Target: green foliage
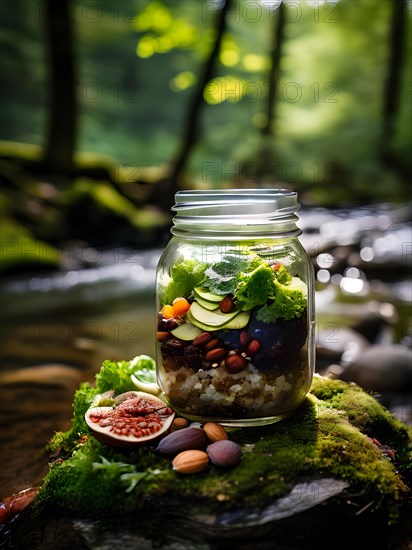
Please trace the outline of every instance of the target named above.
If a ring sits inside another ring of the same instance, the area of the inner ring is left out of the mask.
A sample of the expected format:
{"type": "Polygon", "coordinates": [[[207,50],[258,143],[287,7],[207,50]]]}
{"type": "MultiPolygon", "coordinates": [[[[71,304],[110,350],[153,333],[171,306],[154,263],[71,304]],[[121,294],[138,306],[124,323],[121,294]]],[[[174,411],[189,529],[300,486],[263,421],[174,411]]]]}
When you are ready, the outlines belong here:
{"type": "Polygon", "coordinates": [[[237,288],[238,282],[238,278],[242,272],[250,271],[251,260],[255,258],[252,256],[225,255],[222,260],[214,264],[205,271],[205,275],[206,279],[202,282],[202,285],[210,290],[210,292],[220,295],[233,294],[237,288]]]}
{"type": "Polygon", "coordinates": [[[280,266],[275,273],[276,273],[276,277],[277,281],[283,285],[288,284],[292,281],[292,277],[283,265],[280,265],[280,266]]]}
{"type": "MultiPolygon", "coordinates": [[[[311,200],[326,202],[398,197],[403,185],[395,172],[382,164],[379,148],[382,96],[388,70],[390,21],[393,2],[378,0],[359,2],[341,0],[337,2],[292,2],[287,9],[276,113],[276,135],[266,144],[269,160],[266,167],[260,165],[261,129],[267,120],[266,105],[268,89],[269,49],[277,11],[271,3],[256,3],[249,9],[237,1],[228,18],[228,29],[223,39],[215,74],[206,87],[202,140],[190,160],[186,180],[211,187],[241,182],[253,186],[266,169],[269,186],[281,180],[301,191],[309,190],[311,200]],[[244,177],[228,177],[244,166],[244,177]]],[[[193,91],[214,38],[215,8],[213,3],[191,2],[140,2],[135,4],[108,2],[100,3],[94,19],[89,16],[87,1],[78,1],[72,12],[76,34],[76,53],[80,60],[77,84],[78,95],[81,99],[78,150],[99,152],[113,157],[112,168],[123,182],[138,178],[142,166],[165,165],[178,149],[184,119],[193,91]]],[[[4,76],[3,107],[0,120],[3,138],[43,146],[47,103],[44,99],[47,76],[45,32],[37,17],[20,17],[19,2],[6,4],[2,36],[4,76]]],[[[407,114],[410,106],[403,88],[391,151],[406,167],[409,161],[410,133],[407,114]]],[[[405,80],[411,57],[411,41],[405,44],[405,57],[401,81],[405,80]]],[[[412,19],[409,9],[406,24],[410,31],[412,19]]]]}
{"type": "Polygon", "coordinates": [[[117,361],[105,360],[96,376],[96,390],[100,393],[107,392],[114,389],[117,395],[132,390],[136,392],[136,388],[130,376],[134,375],[140,380],[144,382],[153,383],[156,381],[156,368],[155,361],[149,356],[142,354],[129,361],[117,361]]]}
{"type": "Polygon", "coordinates": [[[184,297],[188,295],[194,287],[198,285],[203,278],[205,271],[209,265],[195,260],[183,259],[177,261],[170,267],[170,275],[171,279],[165,289],[161,289],[160,296],[161,304],[172,304],[173,300],[178,297],[184,297]]]}
{"type": "Polygon", "coordinates": [[[252,271],[247,273],[240,273],[238,279],[238,284],[235,293],[235,297],[242,306],[242,309],[249,310],[257,306],[265,304],[270,299],[274,297],[275,279],[273,269],[263,262],[252,271]]]}
{"type": "Polygon", "coordinates": [[[133,373],[140,381],[148,383],[156,383],[156,365],[154,359],[147,355],[142,354],[136,357],[131,361],[130,368],[133,372],[133,373]]]}
{"type": "Polygon", "coordinates": [[[295,317],[300,317],[307,307],[307,300],[302,291],[298,289],[290,288],[286,285],[282,285],[277,281],[274,282],[275,290],[273,303],[264,306],[257,311],[257,320],[267,323],[274,323],[279,318],[289,320],[295,317]]]}
{"type": "Polygon", "coordinates": [[[117,394],[136,389],[131,379],[131,375],[133,374],[133,369],[130,361],[117,361],[105,360],[102,365],[100,370],[96,375],[96,387],[99,392],[104,392],[115,389],[117,394]]]}
{"type": "Polygon", "coordinates": [[[294,317],[300,317],[307,305],[307,300],[301,290],[287,286],[292,281],[292,277],[282,265],[277,272],[255,253],[245,250],[240,254],[226,254],[220,261],[209,266],[195,260],[178,260],[172,266],[170,272],[172,277],[165,290],[160,290],[161,304],[171,304],[174,298],[181,296],[187,296],[195,286],[200,285],[217,295],[233,295],[236,304],[245,311],[261,306],[257,314],[258,320],[268,323],[274,323],[279,318],[288,320],[294,317]]]}

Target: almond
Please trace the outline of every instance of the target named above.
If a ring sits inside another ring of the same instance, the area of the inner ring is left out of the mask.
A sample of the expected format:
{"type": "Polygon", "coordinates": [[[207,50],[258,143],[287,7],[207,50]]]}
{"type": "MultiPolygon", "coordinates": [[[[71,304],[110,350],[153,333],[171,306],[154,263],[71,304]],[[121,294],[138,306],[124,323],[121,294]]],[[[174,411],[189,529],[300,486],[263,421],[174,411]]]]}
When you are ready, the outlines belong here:
{"type": "Polygon", "coordinates": [[[236,374],[244,370],[247,366],[247,362],[245,358],[237,354],[227,356],[224,362],[226,370],[229,374],[236,374]]]}
{"type": "Polygon", "coordinates": [[[242,330],[240,334],[240,347],[242,348],[246,348],[251,339],[251,338],[248,332],[244,330],[242,330]]]}
{"type": "Polygon", "coordinates": [[[212,339],[212,335],[208,332],[204,332],[196,336],[192,342],[193,345],[198,346],[202,346],[206,344],[212,339]]]}
{"type": "Polygon", "coordinates": [[[215,348],[209,351],[208,351],[205,357],[205,360],[213,363],[218,361],[224,357],[225,357],[226,353],[226,349],[222,348],[215,348]]]}
{"type": "Polygon", "coordinates": [[[223,426],[218,423],[212,422],[207,422],[203,427],[204,431],[205,431],[208,438],[211,442],[228,439],[228,435],[226,431],[223,426]]]}
{"type": "Polygon", "coordinates": [[[242,450],[240,445],[230,440],[222,440],[214,442],[207,447],[206,451],[212,463],[217,466],[224,467],[229,467],[238,464],[241,458],[242,454],[242,450]]]}
{"type": "Polygon", "coordinates": [[[205,349],[208,350],[215,348],[218,343],[219,343],[219,339],[215,338],[214,338],[208,342],[205,346],[205,349]]]}
{"type": "Polygon", "coordinates": [[[187,450],[178,454],[174,459],[172,463],[173,469],[177,472],[183,474],[191,474],[198,473],[202,471],[207,468],[209,462],[209,458],[207,453],[203,451],[199,450],[187,450]]]}
{"type": "Polygon", "coordinates": [[[251,357],[255,355],[260,348],[260,343],[258,340],[254,339],[248,344],[247,349],[247,355],[251,357]]]}
{"type": "Polygon", "coordinates": [[[229,296],[225,296],[219,305],[220,311],[223,313],[228,313],[232,311],[234,306],[234,301],[229,296]]]}

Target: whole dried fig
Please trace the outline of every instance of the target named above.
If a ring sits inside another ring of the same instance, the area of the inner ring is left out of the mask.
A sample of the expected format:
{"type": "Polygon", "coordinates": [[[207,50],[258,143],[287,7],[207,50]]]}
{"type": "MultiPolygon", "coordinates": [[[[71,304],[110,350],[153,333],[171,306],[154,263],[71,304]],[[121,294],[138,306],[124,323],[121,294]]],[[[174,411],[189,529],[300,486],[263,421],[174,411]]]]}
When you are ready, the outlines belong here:
{"type": "Polygon", "coordinates": [[[237,465],[240,461],[242,454],[242,450],[240,445],[230,440],[220,440],[211,444],[207,447],[206,451],[212,463],[217,466],[224,467],[229,467],[237,465]]]}

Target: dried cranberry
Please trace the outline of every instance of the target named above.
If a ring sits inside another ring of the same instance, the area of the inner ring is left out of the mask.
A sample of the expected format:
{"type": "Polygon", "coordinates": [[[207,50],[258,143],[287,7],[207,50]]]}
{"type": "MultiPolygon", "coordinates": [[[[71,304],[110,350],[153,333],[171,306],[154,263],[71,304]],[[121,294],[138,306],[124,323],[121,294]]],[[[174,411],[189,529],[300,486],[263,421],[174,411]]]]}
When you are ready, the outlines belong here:
{"type": "Polygon", "coordinates": [[[171,331],[178,327],[178,323],[173,319],[168,319],[161,317],[158,321],[157,330],[160,331],[171,331]]]}

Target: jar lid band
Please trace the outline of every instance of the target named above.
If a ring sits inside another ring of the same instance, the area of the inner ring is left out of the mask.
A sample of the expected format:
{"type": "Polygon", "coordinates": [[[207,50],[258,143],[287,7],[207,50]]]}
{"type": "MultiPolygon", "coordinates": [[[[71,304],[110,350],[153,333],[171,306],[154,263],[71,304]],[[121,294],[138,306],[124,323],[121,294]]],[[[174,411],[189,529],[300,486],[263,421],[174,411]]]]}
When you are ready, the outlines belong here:
{"type": "Polygon", "coordinates": [[[295,226],[298,219],[296,213],[300,207],[297,198],[297,193],[284,189],[261,189],[231,189],[209,190],[188,190],[180,191],[175,194],[176,203],[171,210],[175,212],[173,220],[174,226],[172,233],[177,234],[183,232],[227,232],[231,233],[239,231],[256,232],[263,232],[267,231],[291,235],[298,235],[302,232],[295,226]]]}

